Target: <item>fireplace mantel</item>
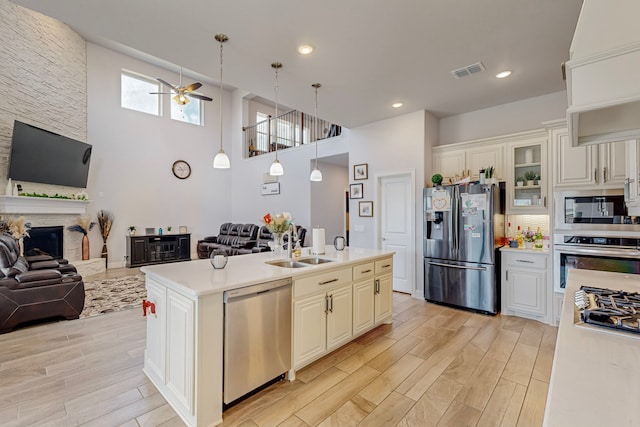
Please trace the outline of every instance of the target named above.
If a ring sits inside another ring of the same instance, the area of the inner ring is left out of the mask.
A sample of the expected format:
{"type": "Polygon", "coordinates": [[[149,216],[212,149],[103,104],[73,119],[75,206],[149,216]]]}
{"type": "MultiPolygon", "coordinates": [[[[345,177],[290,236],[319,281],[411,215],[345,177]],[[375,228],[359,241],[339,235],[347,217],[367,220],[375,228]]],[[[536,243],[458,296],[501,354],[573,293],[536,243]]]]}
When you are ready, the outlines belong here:
{"type": "Polygon", "coordinates": [[[77,200],[39,197],[13,196],[0,195],[0,214],[66,214],[85,215],[89,200],[77,200]]]}

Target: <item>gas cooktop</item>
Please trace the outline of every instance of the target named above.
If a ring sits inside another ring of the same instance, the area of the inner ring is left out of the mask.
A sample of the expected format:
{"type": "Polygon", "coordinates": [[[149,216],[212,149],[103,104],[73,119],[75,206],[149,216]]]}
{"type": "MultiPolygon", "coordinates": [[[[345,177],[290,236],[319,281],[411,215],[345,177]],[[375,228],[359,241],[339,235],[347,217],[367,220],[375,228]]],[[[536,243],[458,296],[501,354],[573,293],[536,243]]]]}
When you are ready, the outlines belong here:
{"type": "Polygon", "coordinates": [[[640,334],[640,293],[636,292],[618,291],[609,289],[586,286],[581,286],[580,290],[576,291],[575,296],[575,303],[577,314],[579,314],[579,321],[589,325],[606,328],[617,331],[621,331],[640,334]]]}

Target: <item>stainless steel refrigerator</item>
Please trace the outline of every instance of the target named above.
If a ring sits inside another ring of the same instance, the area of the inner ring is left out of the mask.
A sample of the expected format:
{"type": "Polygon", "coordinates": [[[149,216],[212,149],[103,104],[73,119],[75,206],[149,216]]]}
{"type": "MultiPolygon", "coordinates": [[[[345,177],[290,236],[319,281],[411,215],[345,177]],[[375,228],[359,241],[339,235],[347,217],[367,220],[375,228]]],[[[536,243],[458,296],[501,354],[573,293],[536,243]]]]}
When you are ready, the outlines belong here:
{"type": "Polygon", "coordinates": [[[488,185],[474,184],[443,186],[424,189],[424,293],[427,301],[462,307],[485,313],[496,314],[500,309],[499,261],[498,250],[504,239],[504,183],[500,185],[488,185]]]}

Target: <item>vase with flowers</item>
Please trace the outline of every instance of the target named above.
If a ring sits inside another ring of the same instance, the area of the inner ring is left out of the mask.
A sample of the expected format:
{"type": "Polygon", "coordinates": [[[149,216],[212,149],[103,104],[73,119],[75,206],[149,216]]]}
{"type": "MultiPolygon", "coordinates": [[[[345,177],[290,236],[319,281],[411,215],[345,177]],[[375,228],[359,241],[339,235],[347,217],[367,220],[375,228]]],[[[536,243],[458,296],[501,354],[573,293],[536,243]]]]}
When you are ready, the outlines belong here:
{"type": "Polygon", "coordinates": [[[527,226],[527,230],[523,233],[523,237],[525,248],[529,249],[533,247],[534,242],[536,239],[536,233],[533,231],[528,227],[527,226]]]}
{"type": "Polygon", "coordinates": [[[287,212],[282,212],[284,213],[271,215],[270,212],[263,217],[262,221],[267,228],[271,233],[273,237],[273,241],[269,245],[274,253],[278,256],[282,255],[283,243],[283,237],[292,223],[291,215],[287,212]]]}
{"type": "Polygon", "coordinates": [[[82,241],[82,260],[89,260],[90,256],[88,232],[94,227],[96,223],[91,221],[91,218],[88,216],[79,216],[76,221],[77,223],[67,227],[68,230],[71,231],[79,232],[83,234],[82,241]]]}

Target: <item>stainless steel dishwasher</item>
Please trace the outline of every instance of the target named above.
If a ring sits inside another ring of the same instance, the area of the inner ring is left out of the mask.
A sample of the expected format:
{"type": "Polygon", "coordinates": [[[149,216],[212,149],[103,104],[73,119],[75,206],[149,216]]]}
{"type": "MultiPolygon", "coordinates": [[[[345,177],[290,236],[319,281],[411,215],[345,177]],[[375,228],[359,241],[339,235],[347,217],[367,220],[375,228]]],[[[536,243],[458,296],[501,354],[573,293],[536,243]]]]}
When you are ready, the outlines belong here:
{"type": "Polygon", "coordinates": [[[226,405],[287,372],[291,367],[291,278],[287,278],[224,292],[224,381],[223,400],[226,405]]]}

